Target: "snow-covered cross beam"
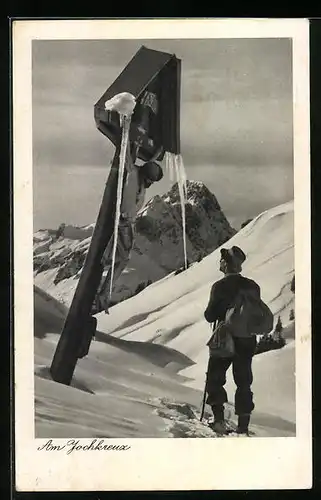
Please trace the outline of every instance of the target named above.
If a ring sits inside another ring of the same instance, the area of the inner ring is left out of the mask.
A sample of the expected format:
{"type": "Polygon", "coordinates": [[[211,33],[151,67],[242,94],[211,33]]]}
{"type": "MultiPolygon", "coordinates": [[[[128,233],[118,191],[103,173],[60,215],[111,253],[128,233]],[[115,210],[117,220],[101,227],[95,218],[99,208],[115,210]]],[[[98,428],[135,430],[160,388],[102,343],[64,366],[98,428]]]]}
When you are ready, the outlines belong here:
{"type": "MultiPolygon", "coordinates": [[[[53,379],[58,382],[70,385],[78,359],[87,356],[91,342],[96,330],[96,319],[93,315],[93,306],[103,273],[103,259],[110,242],[117,239],[116,212],[119,216],[119,204],[125,179],[130,174],[124,167],[127,141],[130,153],[130,162],[134,163],[138,159],[149,164],[149,175],[158,180],[155,171],[155,160],[161,161],[166,153],[172,155],[177,177],[181,182],[180,191],[183,197],[185,179],[179,159],[180,151],[180,93],[181,61],[175,55],[149,49],[142,46],[113,83],[94,106],[94,115],[97,128],[115,145],[115,152],[85,263],[51,364],[50,371],[53,379]],[[120,169],[124,179],[119,175],[120,169]]],[[[113,260],[115,254],[113,245],[113,260]]]]}

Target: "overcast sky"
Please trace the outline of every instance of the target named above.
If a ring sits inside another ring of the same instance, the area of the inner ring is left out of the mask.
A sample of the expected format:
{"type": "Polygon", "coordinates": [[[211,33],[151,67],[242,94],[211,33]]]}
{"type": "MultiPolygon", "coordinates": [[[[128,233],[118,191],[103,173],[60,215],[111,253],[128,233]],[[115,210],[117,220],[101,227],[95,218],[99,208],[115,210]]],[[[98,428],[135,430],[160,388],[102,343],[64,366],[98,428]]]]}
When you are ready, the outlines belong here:
{"type": "MultiPolygon", "coordinates": [[[[268,208],[293,199],[292,86],[291,41],[286,39],[210,39],[204,40],[165,40],[33,41],[32,77],[33,99],[34,211],[34,228],[55,227],[61,222],[84,225],[95,221],[98,212],[110,162],[114,151],[109,141],[96,129],[93,116],[94,104],[115,79],[143,43],[150,48],[172,53],[182,59],[181,102],[181,150],[189,179],[203,181],[216,196],[230,222],[237,228],[245,220],[268,208]]],[[[164,178],[159,185],[152,188],[149,196],[169,189],[168,179],[164,178]]]]}

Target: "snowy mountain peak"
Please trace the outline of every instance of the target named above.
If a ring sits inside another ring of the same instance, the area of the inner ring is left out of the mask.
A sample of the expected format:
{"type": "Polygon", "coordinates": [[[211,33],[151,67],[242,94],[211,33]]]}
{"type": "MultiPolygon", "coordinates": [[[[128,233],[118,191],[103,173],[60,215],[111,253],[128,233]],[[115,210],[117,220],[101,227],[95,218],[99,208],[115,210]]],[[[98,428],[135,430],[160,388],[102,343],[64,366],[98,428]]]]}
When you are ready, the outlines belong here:
{"type": "MultiPolygon", "coordinates": [[[[187,196],[186,199],[187,203],[203,203],[206,207],[211,208],[215,210],[222,210],[214,194],[210,192],[210,191],[202,181],[187,180],[186,185],[187,196]]],[[[176,182],[172,187],[170,191],[162,197],[169,197],[169,200],[173,203],[180,203],[178,185],[176,182]]]]}

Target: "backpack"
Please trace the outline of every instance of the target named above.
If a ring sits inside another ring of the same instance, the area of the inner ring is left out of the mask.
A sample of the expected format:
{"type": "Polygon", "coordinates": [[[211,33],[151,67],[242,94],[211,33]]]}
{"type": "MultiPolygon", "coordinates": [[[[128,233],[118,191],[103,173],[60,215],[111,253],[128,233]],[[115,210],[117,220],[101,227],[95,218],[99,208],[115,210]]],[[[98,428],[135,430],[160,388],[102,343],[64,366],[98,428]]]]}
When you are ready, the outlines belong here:
{"type": "Polygon", "coordinates": [[[235,347],[233,337],[229,328],[223,320],[216,325],[213,325],[213,333],[212,335],[207,343],[209,350],[210,357],[228,358],[233,357],[235,351],[235,347]]]}
{"type": "Polygon", "coordinates": [[[228,310],[225,318],[225,322],[232,334],[238,337],[248,337],[252,335],[261,335],[269,333],[273,328],[273,314],[269,308],[258,295],[250,290],[241,290],[238,294],[234,303],[228,310]]]}
{"type": "Polygon", "coordinates": [[[273,328],[273,324],[274,320],[272,312],[269,308],[257,294],[250,290],[243,290],[238,293],[233,305],[226,311],[225,319],[217,324],[213,324],[213,333],[207,344],[211,357],[229,358],[233,356],[235,352],[234,337],[241,337],[245,338],[254,335],[260,335],[269,333],[273,328]]]}

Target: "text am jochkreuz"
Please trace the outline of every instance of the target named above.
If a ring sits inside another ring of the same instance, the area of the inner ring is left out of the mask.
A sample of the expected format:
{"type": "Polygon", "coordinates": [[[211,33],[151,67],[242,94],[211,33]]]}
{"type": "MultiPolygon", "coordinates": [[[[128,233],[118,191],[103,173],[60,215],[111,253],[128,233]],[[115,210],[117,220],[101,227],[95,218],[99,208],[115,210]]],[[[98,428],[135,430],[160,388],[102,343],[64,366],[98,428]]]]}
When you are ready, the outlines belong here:
{"type": "Polygon", "coordinates": [[[53,440],[49,439],[46,443],[42,445],[37,448],[38,451],[63,451],[67,454],[70,454],[75,451],[125,451],[130,450],[131,446],[123,444],[107,444],[104,439],[96,439],[98,438],[92,440],[89,444],[81,444],[80,440],[72,439],[68,440],[65,444],[54,444],[53,440]]]}

